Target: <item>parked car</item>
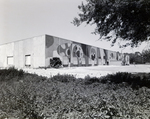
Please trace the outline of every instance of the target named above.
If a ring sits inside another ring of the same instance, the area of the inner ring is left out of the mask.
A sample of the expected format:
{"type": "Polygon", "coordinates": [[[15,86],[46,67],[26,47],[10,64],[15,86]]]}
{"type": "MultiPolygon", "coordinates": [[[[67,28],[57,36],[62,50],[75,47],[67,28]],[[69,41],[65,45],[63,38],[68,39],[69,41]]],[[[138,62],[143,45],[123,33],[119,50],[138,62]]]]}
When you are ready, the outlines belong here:
{"type": "Polygon", "coordinates": [[[61,62],[60,58],[56,57],[52,57],[54,58],[50,59],[50,66],[54,68],[58,68],[62,66],[62,60],[61,62]]]}

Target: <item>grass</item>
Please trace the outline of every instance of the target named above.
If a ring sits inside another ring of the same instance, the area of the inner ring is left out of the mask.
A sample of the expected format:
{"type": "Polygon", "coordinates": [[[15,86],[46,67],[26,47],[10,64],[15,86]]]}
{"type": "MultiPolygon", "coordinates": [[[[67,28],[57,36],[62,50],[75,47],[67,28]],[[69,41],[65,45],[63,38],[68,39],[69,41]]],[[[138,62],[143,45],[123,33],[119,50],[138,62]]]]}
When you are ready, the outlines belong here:
{"type": "Polygon", "coordinates": [[[87,76],[83,79],[77,79],[71,75],[59,75],[49,78],[44,77],[33,74],[29,74],[17,69],[12,68],[10,69],[6,69],[0,70],[0,119],[12,117],[20,119],[28,118],[31,119],[45,119],[43,118],[52,119],[93,119],[128,119],[132,118],[141,119],[150,119],[150,89],[149,85],[150,81],[149,78],[150,74],[139,74],[121,73],[119,72],[115,74],[109,75],[99,78],[92,78],[89,76],[87,76]]]}

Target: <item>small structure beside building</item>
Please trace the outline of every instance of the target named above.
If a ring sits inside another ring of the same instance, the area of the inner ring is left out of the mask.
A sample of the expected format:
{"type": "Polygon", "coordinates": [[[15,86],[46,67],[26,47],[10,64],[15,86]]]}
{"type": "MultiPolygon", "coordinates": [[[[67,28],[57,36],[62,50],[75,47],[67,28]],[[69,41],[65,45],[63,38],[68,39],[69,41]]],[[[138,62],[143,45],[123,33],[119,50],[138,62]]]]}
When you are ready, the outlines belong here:
{"type": "MultiPolygon", "coordinates": [[[[126,56],[126,58],[123,58],[121,53],[104,49],[97,47],[77,42],[56,37],[49,35],[41,35],[41,36],[30,38],[23,40],[13,42],[1,45],[0,46],[0,67],[6,67],[13,66],[17,68],[31,67],[32,68],[46,67],[50,67],[50,59],[54,57],[58,57],[62,61],[62,65],[65,66],[86,66],[107,65],[121,65],[122,59],[127,59],[125,60],[129,61],[129,56],[126,56]]],[[[129,62],[126,63],[129,64],[129,62]]]]}

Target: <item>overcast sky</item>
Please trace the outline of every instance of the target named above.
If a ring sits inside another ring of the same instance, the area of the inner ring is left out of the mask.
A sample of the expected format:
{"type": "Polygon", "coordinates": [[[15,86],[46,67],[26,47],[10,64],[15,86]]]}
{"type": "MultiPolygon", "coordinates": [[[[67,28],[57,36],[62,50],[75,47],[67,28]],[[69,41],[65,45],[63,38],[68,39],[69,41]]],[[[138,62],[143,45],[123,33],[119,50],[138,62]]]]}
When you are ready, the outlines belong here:
{"type": "MultiPolygon", "coordinates": [[[[121,49],[119,49],[117,43],[115,47],[111,47],[109,42],[103,41],[98,40],[100,36],[91,34],[94,30],[94,26],[89,26],[85,24],[80,25],[82,26],[77,27],[70,23],[72,22],[74,17],[77,17],[79,12],[78,5],[80,5],[82,1],[85,2],[85,0],[0,0],[0,44],[3,44],[9,42],[28,38],[45,34],[47,34],[67,39],[92,45],[111,50],[117,51],[121,51],[121,49]]],[[[133,49],[129,48],[124,50],[124,52],[129,52],[142,51],[140,50],[146,46],[144,45],[139,48],[135,49],[133,49]]]]}

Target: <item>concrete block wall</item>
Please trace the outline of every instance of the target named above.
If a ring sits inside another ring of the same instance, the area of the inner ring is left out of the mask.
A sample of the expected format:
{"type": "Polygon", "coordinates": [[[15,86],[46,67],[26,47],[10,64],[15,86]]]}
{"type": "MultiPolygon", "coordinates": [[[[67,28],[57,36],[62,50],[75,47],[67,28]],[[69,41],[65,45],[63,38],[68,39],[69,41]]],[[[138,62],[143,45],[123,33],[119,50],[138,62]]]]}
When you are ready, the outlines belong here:
{"type": "Polygon", "coordinates": [[[13,57],[13,64],[10,65],[13,66],[17,68],[22,68],[29,67],[36,68],[41,67],[45,67],[45,35],[43,35],[41,36],[35,37],[23,40],[17,41],[11,43],[3,44],[5,45],[0,45],[0,67],[9,67],[8,61],[8,57],[13,57]],[[30,56],[30,66],[26,66],[26,56],[30,56]]]}
{"type": "MultiPolygon", "coordinates": [[[[14,52],[14,43],[8,43],[10,44],[1,45],[0,48],[0,67],[5,67],[9,66],[7,65],[8,59],[8,57],[13,57],[14,53],[13,50],[14,52]]],[[[14,61],[13,60],[13,62],[14,62],[14,61]]]]}
{"type": "Polygon", "coordinates": [[[45,56],[46,58],[45,53],[45,35],[41,35],[43,36],[35,37],[33,39],[33,51],[32,49],[33,53],[32,56],[33,54],[33,58],[32,63],[34,68],[43,67],[45,67],[45,56]]]}

